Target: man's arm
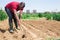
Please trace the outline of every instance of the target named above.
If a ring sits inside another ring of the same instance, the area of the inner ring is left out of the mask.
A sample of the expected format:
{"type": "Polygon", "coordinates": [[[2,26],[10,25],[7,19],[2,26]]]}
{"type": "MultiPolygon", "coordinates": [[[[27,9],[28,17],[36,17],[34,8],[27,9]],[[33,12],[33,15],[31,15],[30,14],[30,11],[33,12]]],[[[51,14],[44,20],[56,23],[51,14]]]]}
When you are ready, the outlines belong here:
{"type": "Polygon", "coordinates": [[[20,23],[19,18],[16,13],[18,12],[15,10],[14,9],[14,14],[17,20],[19,27],[20,25],[20,23]]]}
{"type": "Polygon", "coordinates": [[[19,17],[20,20],[22,17],[23,10],[20,10],[19,17]]]}

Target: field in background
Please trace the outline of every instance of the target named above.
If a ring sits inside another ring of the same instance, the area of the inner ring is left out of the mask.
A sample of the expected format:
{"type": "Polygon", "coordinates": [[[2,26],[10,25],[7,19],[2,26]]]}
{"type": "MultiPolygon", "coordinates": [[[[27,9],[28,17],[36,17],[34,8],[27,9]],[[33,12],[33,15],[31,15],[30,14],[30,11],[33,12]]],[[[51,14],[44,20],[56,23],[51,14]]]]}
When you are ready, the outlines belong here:
{"type": "MultiPolygon", "coordinates": [[[[60,21],[60,12],[44,12],[42,13],[23,13],[22,15],[22,19],[38,19],[44,17],[48,19],[46,20],[55,20],[60,21]]],[[[0,11],[0,20],[8,19],[6,18],[8,17],[5,11],[1,10],[0,11]]]]}

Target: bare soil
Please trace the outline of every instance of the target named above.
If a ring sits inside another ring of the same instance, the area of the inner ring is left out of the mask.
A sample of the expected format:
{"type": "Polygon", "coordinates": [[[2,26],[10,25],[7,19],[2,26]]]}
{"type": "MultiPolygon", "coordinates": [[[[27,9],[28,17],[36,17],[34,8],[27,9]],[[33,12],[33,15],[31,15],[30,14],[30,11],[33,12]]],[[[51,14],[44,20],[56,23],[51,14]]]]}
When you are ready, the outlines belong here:
{"type": "MultiPolygon", "coordinates": [[[[8,31],[9,27],[8,20],[0,21],[0,40],[46,40],[46,38],[51,38],[49,37],[55,38],[59,38],[60,36],[60,21],[50,20],[42,19],[38,19],[40,20],[21,20],[21,24],[20,28],[19,26],[20,30],[17,30],[15,28],[14,32],[15,33],[11,33],[8,31]]],[[[16,27],[15,26],[13,22],[14,28],[16,27]]]]}

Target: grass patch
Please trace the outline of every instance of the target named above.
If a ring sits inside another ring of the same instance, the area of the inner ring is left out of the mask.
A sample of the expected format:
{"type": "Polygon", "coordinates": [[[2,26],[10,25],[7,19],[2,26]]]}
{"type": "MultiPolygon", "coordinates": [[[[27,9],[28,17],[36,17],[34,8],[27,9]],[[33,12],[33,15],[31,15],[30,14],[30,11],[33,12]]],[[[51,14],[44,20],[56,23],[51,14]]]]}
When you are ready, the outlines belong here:
{"type": "Polygon", "coordinates": [[[60,38],[56,38],[50,37],[52,38],[46,38],[46,40],[60,40],[60,38]]]}

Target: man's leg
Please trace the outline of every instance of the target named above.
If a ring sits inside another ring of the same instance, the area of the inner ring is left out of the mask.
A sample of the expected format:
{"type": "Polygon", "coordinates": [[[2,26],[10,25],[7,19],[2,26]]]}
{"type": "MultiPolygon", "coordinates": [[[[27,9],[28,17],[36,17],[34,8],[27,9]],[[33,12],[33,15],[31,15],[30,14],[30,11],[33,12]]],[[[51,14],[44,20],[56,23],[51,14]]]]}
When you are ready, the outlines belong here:
{"type": "Polygon", "coordinates": [[[9,22],[10,30],[13,30],[13,25],[12,18],[9,17],[9,22]]]}
{"type": "Polygon", "coordinates": [[[13,26],[12,19],[12,15],[9,9],[7,8],[5,8],[5,12],[6,11],[9,18],[9,24],[10,28],[9,31],[12,32],[13,32],[13,26]]]}

